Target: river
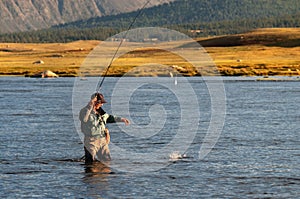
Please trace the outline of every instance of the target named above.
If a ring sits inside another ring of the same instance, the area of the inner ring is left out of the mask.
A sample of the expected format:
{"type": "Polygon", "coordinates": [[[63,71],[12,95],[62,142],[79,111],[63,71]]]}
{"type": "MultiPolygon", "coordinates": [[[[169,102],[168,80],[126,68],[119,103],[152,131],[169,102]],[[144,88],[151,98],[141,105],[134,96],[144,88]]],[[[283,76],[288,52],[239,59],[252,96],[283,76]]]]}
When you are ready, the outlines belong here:
{"type": "MultiPolygon", "coordinates": [[[[225,77],[219,85],[226,95],[214,101],[210,85],[216,85],[216,81],[205,81],[199,77],[187,78],[187,82],[182,82],[180,77],[176,85],[174,79],[163,78],[163,82],[170,81],[175,88],[157,84],[149,78],[126,78],[119,88],[129,88],[137,82],[143,81],[130,95],[128,100],[124,94],[112,91],[120,78],[107,78],[104,83],[103,93],[109,103],[103,106],[107,112],[117,112],[112,105],[117,104],[124,106],[128,105],[130,113],[126,115],[126,109],[119,112],[132,120],[132,126],[110,125],[112,143],[111,150],[113,159],[110,165],[97,164],[90,167],[85,166],[81,158],[84,155],[80,132],[77,132],[76,111],[74,104],[74,78],[34,79],[19,77],[0,77],[0,151],[0,198],[7,198],[299,198],[300,194],[300,81],[255,81],[255,78],[245,77],[225,77]],[[220,116],[222,127],[217,129],[209,144],[206,156],[200,157],[209,129],[212,118],[220,116]],[[212,106],[215,102],[222,105],[215,115],[212,106]],[[125,155],[139,154],[134,160],[125,155]],[[151,120],[160,117],[162,122],[158,119],[153,127],[151,120]],[[121,156],[120,148],[130,152],[121,156]],[[127,132],[141,131],[141,135],[127,132]],[[183,135],[190,138],[181,142],[183,135]],[[187,88],[191,89],[195,92],[188,93],[187,88]],[[196,116],[189,108],[195,109],[196,116]],[[190,87],[180,86],[188,83],[190,87]],[[170,144],[171,148],[164,149],[170,144]],[[182,127],[184,133],[179,132],[182,127]],[[172,89],[177,89],[175,94],[172,89]]],[[[93,82],[98,78],[88,78],[84,83],[93,82]]]]}

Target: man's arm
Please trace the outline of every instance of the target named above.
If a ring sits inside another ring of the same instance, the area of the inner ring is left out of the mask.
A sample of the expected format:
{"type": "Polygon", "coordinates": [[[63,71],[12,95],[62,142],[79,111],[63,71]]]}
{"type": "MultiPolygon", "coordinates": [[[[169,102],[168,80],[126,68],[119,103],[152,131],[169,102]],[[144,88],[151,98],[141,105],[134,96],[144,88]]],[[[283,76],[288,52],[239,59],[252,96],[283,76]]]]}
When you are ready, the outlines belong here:
{"type": "Polygon", "coordinates": [[[97,98],[96,96],[93,100],[92,98],[91,100],[87,106],[80,111],[80,115],[79,117],[80,121],[87,122],[89,118],[89,114],[90,115],[92,110],[93,110],[94,103],[96,102],[97,98]]]}
{"type": "Polygon", "coordinates": [[[130,121],[128,119],[112,115],[108,115],[106,122],[108,123],[112,123],[123,122],[126,124],[124,125],[129,125],[130,123],[130,121]]]}
{"type": "Polygon", "coordinates": [[[84,108],[80,111],[80,121],[85,122],[87,122],[89,118],[89,114],[90,115],[93,108],[93,106],[88,106],[84,108]]]}

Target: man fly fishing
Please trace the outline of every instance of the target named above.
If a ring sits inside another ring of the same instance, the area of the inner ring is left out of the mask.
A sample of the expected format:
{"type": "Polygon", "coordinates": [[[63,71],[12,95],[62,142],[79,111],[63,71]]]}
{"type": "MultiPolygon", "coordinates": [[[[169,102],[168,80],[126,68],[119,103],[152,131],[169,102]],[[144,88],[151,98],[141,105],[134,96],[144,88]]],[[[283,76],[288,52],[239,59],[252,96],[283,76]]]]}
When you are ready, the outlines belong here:
{"type": "Polygon", "coordinates": [[[107,114],[102,108],[103,104],[107,103],[104,98],[103,94],[99,93],[94,93],[91,97],[91,99],[87,106],[81,109],[79,116],[81,123],[81,130],[84,135],[85,164],[90,164],[98,160],[103,161],[107,161],[111,160],[110,152],[108,145],[110,141],[110,137],[108,129],[106,128],[106,124],[109,123],[124,122],[126,126],[130,124],[130,121],[128,119],[107,114]]]}
{"type": "Polygon", "coordinates": [[[124,122],[126,126],[130,124],[130,121],[128,119],[115,116],[107,114],[102,108],[103,104],[106,103],[103,95],[99,92],[111,66],[119,50],[129,31],[137,19],[144,9],[150,2],[152,0],[148,0],[140,10],[128,28],[115,53],[111,60],[103,77],[101,81],[98,82],[96,93],[93,94],[89,103],[80,111],[79,118],[81,122],[81,130],[84,134],[84,138],[85,162],[88,164],[96,161],[96,155],[100,161],[106,161],[111,159],[108,145],[110,140],[109,130],[105,128],[106,123],[124,122]]]}

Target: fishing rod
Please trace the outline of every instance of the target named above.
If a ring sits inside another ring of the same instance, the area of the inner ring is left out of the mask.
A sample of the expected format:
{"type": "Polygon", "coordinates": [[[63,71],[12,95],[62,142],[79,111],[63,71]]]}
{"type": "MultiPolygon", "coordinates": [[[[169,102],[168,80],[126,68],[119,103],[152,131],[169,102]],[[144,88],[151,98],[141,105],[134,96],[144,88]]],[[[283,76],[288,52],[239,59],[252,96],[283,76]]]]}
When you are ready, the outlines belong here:
{"type": "Polygon", "coordinates": [[[124,41],[127,36],[128,32],[129,32],[136,21],[137,19],[145,8],[150,2],[152,0],[148,0],[140,10],[131,23],[126,32],[124,36],[121,40],[119,45],[118,45],[117,49],[114,54],[109,64],[103,77],[102,76],[102,80],[98,82],[96,91],[98,94],[101,89],[105,79],[108,73],[109,69],[111,66],[118,52],[124,41]]]}

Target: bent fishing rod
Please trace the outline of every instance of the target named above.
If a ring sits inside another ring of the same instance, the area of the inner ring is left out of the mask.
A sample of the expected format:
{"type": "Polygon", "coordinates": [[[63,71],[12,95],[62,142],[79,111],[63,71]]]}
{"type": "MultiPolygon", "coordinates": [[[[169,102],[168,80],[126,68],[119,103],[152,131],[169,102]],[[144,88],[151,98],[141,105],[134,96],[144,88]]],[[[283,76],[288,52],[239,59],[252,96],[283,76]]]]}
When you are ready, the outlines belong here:
{"type": "Polygon", "coordinates": [[[98,82],[97,86],[96,93],[99,93],[101,89],[105,79],[112,64],[123,43],[125,39],[127,36],[128,32],[129,32],[136,21],[137,19],[141,14],[145,8],[150,2],[152,0],[148,0],[144,5],[139,11],[137,15],[135,16],[134,20],[133,20],[125,33],[124,37],[121,40],[111,60],[101,81],[98,82]]]}

